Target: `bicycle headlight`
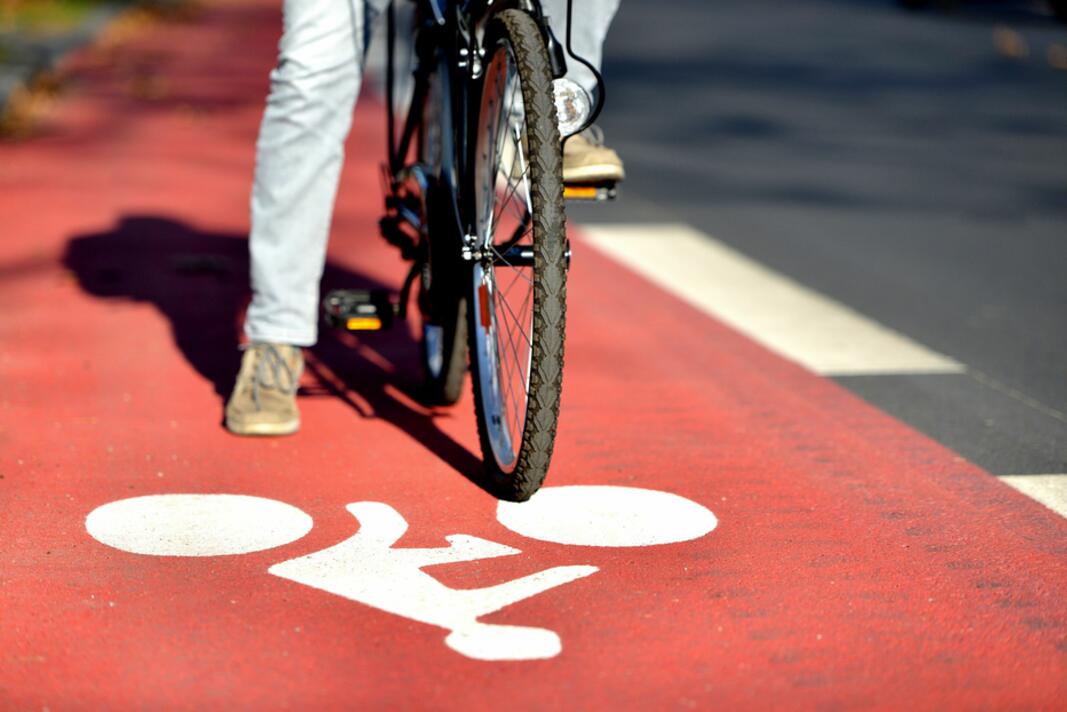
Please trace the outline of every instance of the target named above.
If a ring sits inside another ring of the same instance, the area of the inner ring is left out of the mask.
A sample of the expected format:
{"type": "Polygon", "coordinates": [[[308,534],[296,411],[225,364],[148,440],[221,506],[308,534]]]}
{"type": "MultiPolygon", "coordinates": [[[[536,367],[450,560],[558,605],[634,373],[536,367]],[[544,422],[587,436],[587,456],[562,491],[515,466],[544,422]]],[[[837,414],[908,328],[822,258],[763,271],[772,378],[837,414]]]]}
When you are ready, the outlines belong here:
{"type": "Polygon", "coordinates": [[[585,90],[574,81],[565,77],[553,80],[553,85],[558,124],[561,136],[565,138],[579,131],[586,122],[591,112],[591,99],[585,90]]]}

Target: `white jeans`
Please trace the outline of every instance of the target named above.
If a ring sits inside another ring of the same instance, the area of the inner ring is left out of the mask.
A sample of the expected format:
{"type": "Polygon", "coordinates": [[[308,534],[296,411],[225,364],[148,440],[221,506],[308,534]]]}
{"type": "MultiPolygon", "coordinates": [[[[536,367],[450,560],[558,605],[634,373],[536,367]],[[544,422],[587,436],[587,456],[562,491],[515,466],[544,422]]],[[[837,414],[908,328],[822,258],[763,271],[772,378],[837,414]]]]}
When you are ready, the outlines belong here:
{"type": "MultiPolygon", "coordinates": [[[[251,203],[250,257],[253,296],[245,322],[245,334],[252,341],[311,346],[317,339],[319,284],[324,269],[327,241],[344,153],[343,149],[361,83],[363,58],[376,19],[388,5],[388,0],[284,0],[284,26],[277,66],[270,74],[271,86],[260,130],[251,203]]],[[[603,42],[620,0],[575,0],[575,25],[571,35],[575,51],[599,68],[603,42]]],[[[543,7],[560,42],[565,44],[566,0],[543,0],[543,7]]],[[[570,60],[568,76],[589,89],[594,85],[591,73],[570,60]]]]}

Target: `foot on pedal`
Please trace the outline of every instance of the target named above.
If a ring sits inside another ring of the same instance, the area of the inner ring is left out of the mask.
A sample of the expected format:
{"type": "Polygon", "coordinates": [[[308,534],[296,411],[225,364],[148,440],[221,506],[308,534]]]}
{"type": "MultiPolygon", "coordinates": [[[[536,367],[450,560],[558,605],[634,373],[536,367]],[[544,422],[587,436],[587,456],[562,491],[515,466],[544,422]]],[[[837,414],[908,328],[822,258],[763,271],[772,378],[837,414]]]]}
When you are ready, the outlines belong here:
{"type": "Polygon", "coordinates": [[[394,322],[395,309],[386,290],[333,290],[326,295],[323,304],[323,310],[326,321],[331,327],[351,331],[376,331],[390,328],[394,322]]]}
{"type": "Polygon", "coordinates": [[[600,201],[613,199],[616,195],[616,184],[625,178],[623,163],[616,152],[604,145],[602,132],[594,125],[584,131],[568,138],[563,144],[563,166],[564,198],[575,200],[600,201]]]}

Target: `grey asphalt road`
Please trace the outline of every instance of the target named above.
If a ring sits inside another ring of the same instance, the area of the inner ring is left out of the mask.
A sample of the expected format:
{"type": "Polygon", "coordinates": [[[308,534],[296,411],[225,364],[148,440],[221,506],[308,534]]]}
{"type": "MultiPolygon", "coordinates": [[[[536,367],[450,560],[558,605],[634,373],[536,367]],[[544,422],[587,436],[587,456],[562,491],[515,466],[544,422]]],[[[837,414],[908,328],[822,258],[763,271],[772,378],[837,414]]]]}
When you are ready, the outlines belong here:
{"type": "Polygon", "coordinates": [[[1067,473],[1067,70],[1054,66],[1067,51],[1067,30],[1035,3],[970,3],[947,10],[907,12],[888,0],[822,0],[715,2],[704,0],[624,1],[608,41],[605,69],[610,99],[602,125],[628,165],[623,198],[610,206],[574,206],[569,215],[580,222],[687,222],[757,260],[968,366],[962,375],[840,377],[842,385],[996,474],[1067,473]]]}

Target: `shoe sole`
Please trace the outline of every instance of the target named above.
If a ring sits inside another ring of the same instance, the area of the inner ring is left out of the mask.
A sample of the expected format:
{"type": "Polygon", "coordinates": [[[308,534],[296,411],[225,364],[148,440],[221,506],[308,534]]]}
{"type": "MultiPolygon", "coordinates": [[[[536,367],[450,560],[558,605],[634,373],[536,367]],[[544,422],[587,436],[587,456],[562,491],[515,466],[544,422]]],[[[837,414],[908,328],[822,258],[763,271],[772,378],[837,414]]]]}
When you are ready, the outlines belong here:
{"type": "Polygon", "coordinates": [[[300,420],[295,420],[282,423],[257,423],[238,426],[227,422],[226,427],[232,433],[237,435],[252,436],[273,436],[288,435],[296,433],[300,427],[300,420]]]}
{"type": "Polygon", "coordinates": [[[618,167],[607,164],[601,164],[564,169],[563,178],[564,183],[580,183],[617,182],[623,180],[624,174],[618,167]]]}

